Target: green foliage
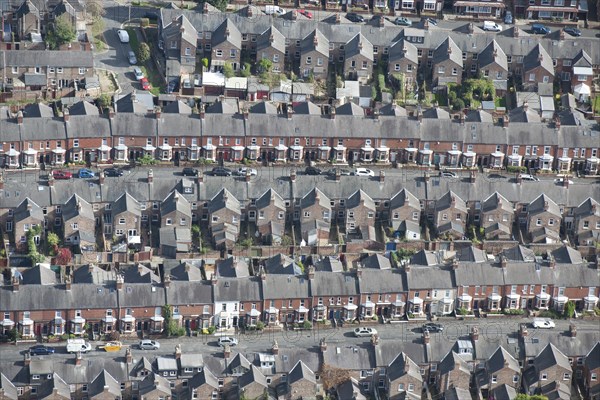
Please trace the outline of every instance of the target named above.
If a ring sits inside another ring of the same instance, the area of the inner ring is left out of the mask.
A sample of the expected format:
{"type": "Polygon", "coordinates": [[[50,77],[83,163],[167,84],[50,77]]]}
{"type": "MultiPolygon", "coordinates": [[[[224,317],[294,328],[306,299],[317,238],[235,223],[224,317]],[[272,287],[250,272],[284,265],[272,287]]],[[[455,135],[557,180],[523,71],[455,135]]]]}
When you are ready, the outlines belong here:
{"type": "Polygon", "coordinates": [[[194,236],[199,236],[201,231],[200,230],[200,226],[196,224],[193,224],[191,228],[191,231],[194,236]]]}
{"type": "Polygon", "coordinates": [[[140,44],[137,51],[137,58],[139,62],[139,63],[144,64],[150,59],[150,48],[147,43],[140,43],[140,44]]]}
{"type": "Polygon", "coordinates": [[[481,101],[489,100],[490,101],[495,101],[495,89],[492,80],[483,78],[479,79],[468,79],[463,81],[462,85],[452,84],[448,84],[448,102],[454,110],[459,110],[464,108],[467,106],[473,109],[477,108],[481,103],[481,101]]]}
{"type": "Polygon", "coordinates": [[[65,13],[60,16],[56,18],[54,24],[51,25],[48,32],[46,36],[46,42],[50,48],[54,50],[58,49],[61,45],[66,44],[73,42],[76,38],[76,33],[68,14],[65,13]]]}
{"type": "Polygon", "coordinates": [[[538,315],[538,316],[542,318],[561,319],[562,317],[563,316],[556,311],[552,309],[548,309],[550,310],[545,310],[540,312],[538,315]]]}
{"type": "MultiPolygon", "coordinates": [[[[207,2],[221,11],[225,11],[227,7],[228,1],[226,0],[206,0],[206,2],[207,2]]],[[[201,5],[203,8],[203,3],[201,5]]]]}
{"type": "Polygon", "coordinates": [[[56,233],[52,232],[48,232],[46,240],[48,245],[54,247],[58,246],[60,242],[60,238],[59,237],[56,233]]]}
{"type": "Polygon", "coordinates": [[[35,236],[38,236],[41,232],[41,226],[37,226],[33,227],[26,233],[27,239],[28,251],[28,255],[33,265],[43,262],[45,258],[43,255],[38,252],[37,247],[35,243],[35,236]]]}
{"type": "Polygon", "coordinates": [[[106,108],[110,106],[112,102],[111,97],[107,94],[102,94],[97,100],[98,105],[104,110],[106,108]]]}
{"type": "Polygon", "coordinates": [[[575,307],[576,309],[575,303],[571,300],[569,300],[565,305],[563,314],[565,318],[572,318],[575,313],[575,307]]]}
{"type": "Polygon", "coordinates": [[[245,62],[244,64],[243,62],[243,68],[240,68],[239,73],[240,76],[243,77],[250,77],[251,75],[251,65],[249,62],[245,62]]]}
{"type": "Polygon", "coordinates": [[[256,326],[256,330],[263,330],[265,328],[265,324],[261,321],[257,321],[256,326]]]}
{"type": "Polygon", "coordinates": [[[527,172],[527,167],[523,166],[507,166],[507,172],[512,173],[523,173],[527,172]]]}
{"type": "Polygon", "coordinates": [[[65,333],[66,334],[62,334],[60,337],[61,342],[62,341],[66,341],[69,337],[69,335],[65,333]]]}
{"type": "Polygon", "coordinates": [[[209,64],[209,59],[205,57],[201,59],[201,63],[204,68],[208,68],[209,64]]]}
{"type": "Polygon", "coordinates": [[[524,314],[524,310],[520,309],[506,309],[502,312],[506,315],[522,315],[524,314]]]}
{"type": "Polygon", "coordinates": [[[545,396],[541,395],[534,395],[518,394],[515,400],[547,400],[549,399],[545,396]]]}
{"type": "Polygon", "coordinates": [[[252,238],[247,238],[240,241],[240,245],[244,248],[249,248],[253,245],[253,241],[252,238]]]}
{"type": "Polygon", "coordinates": [[[153,157],[150,155],[145,155],[137,159],[137,162],[141,165],[153,165],[157,163],[157,160],[153,157]]]}
{"type": "Polygon", "coordinates": [[[401,249],[397,249],[396,252],[395,252],[400,259],[408,259],[414,255],[416,251],[408,249],[400,248],[401,249]]]}
{"type": "Polygon", "coordinates": [[[223,66],[223,71],[222,71],[225,78],[230,78],[234,76],[234,72],[232,64],[229,62],[225,62],[223,66]]]}
{"type": "Polygon", "coordinates": [[[140,26],[143,28],[148,26],[150,22],[151,21],[147,18],[141,18],[140,21],[140,26]]]}
{"type": "Polygon", "coordinates": [[[13,342],[21,338],[21,334],[19,332],[15,327],[8,332],[8,337],[9,341],[13,341],[13,342]]]}
{"type": "Polygon", "coordinates": [[[456,310],[456,314],[463,316],[468,315],[471,313],[468,309],[464,308],[460,308],[456,310]]]}
{"type": "Polygon", "coordinates": [[[292,245],[292,238],[288,235],[283,235],[281,239],[281,245],[284,246],[288,246],[292,245]]]}
{"type": "Polygon", "coordinates": [[[6,258],[6,249],[2,248],[1,250],[0,248],[0,258],[6,258]]]}
{"type": "Polygon", "coordinates": [[[273,65],[273,64],[270,59],[264,58],[258,62],[258,67],[259,73],[270,73],[272,69],[273,65]]]}
{"type": "Polygon", "coordinates": [[[306,320],[305,320],[302,325],[302,328],[305,329],[312,329],[312,323],[310,321],[306,320]]]}
{"type": "Polygon", "coordinates": [[[206,329],[208,330],[208,334],[212,335],[213,334],[216,332],[216,327],[214,326],[210,326],[206,329]]]}

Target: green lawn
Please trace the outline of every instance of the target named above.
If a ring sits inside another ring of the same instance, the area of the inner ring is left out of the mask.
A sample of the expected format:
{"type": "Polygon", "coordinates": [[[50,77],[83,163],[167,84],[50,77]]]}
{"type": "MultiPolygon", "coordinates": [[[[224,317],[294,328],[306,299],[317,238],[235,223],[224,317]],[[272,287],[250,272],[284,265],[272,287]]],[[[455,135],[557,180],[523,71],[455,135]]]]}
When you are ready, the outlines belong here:
{"type": "MultiPolygon", "coordinates": [[[[164,81],[162,77],[158,72],[154,66],[150,60],[140,67],[152,86],[151,93],[156,96],[160,93],[161,89],[164,89],[164,81]]],[[[130,41],[130,46],[137,56],[138,53],[139,43],[136,30],[132,28],[128,28],[127,31],[129,35],[130,41]]]]}
{"type": "Polygon", "coordinates": [[[596,96],[593,102],[593,107],[594,115],[600,115],[600,96],[596,96]]]}

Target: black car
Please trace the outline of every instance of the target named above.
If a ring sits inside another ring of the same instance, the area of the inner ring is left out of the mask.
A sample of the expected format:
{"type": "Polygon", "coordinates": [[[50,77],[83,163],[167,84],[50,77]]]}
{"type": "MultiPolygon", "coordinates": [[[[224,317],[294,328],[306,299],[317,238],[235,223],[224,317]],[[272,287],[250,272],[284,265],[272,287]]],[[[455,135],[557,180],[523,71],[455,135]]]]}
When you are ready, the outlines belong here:
{"type": "Polygon", "coordinates": [[[104,173],[105,177],[119,177],[123,176],[124,173],[123,170],[122,170],[118,168],[112,168],[112,167],[104,170],[104,173]]]}
{"type": "Polygon", "coordinates": [[[573,27],[566,27],[568,28],[564,28],[564,31],[572,36],[577,37],[581,36],[582,32],[578,29],[573,27]]]}
{"type": "Polygon", "coordinates": [[[212,169],[211,174],[214,176],[230,176],[232,175],[232,171],[226,168],[222,167],[216,167],[212,169]]]}
{"type": "Polygon", "coordinates": [[[346,14],[345,18],[352,22],[358,23],[362,23],[365,21],[363,16],[360,15],[356,13],[352,13],[352,12],[346,14]]]}
{"type": "Polygon", "coordinates": [[[443,332],[443,327],[441,324],[431,323],[425,323],[422,327],[423,332],[427,331],[431,333],[442,332],[443,332]]]}
{"type": "Polygon", "coordinates": [[[55,349],[54,348],[43,345],[38,345],[31,347],[29,350],[30,355],[46,355],[55,353],[55,349]]]}
{"type": "Polygon", "coordinates": [[[436,26],[438,25],[438,21],[430,17],[426,18],[426,21],[431,25],[436,26]]]}
{"type": "Polygon", "coordinates": [[[307,168],[306,166],[305,173],[307,175],[319,175],[322,173],[321,169],[312,166],[308,166],[307,168]]]}
{"type": "Polygon", "coordinates": [[[188,167],[184,168],[183,167],[182,175],[185,176],[198,176],[199,171],[196,169],[188,167]]]}

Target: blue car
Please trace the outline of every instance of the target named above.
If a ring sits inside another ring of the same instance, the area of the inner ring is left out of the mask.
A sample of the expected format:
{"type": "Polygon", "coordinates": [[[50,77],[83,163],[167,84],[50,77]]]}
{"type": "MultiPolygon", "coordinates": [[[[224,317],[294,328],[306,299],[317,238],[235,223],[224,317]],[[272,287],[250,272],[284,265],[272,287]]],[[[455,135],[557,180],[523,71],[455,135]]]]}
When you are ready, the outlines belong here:
{"type": "Polygon", "coordinates": [[[83,168],[79,170],[78,174],[79,178],[92,178],[95,176],[94,172],[89,169],[85,168],[83,168]]]}
{"type": "Polygon", "coordinates": [[[55,353],[55,349],[54,348],[43,345],[38,345],[31,347],[29,350],[30,355],[46,355],[55,353]]]}

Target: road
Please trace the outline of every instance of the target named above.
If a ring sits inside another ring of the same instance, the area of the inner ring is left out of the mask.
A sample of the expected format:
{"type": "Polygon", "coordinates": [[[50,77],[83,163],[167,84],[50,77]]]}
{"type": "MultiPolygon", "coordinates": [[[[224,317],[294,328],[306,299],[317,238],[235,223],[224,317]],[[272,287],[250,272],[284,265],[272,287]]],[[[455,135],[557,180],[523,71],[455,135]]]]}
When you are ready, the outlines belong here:
{"type": "MultiPolygon", "coordinates": [[[[186,337],[165,339],[158,339],[161,345],[161,349],[154,351],[145,351],[137,349],[138,339],[123,339],[124,346],[130,346],[134,360],[144,356],[173,355],[176,344],[181,344],[185,353],[217,353],[221,351],[217,344],[216,335],[235,336],[240,340],[236,350],[243,353],[268,352],[276,339],[281,351],[293,348],[309,348],[317,346],[323,338],[331,346],[351,346],[368,345],[370,338],[355,338],[351,331],[358,325],[346,325],[342,328],[332,328],[317,324],[312,331],[266,331],[235,335],[231,333],[218,333],[214,335],[205,335],[198,337],[186,337]]],[[[480,339],[498,343],[499,345],[506,342],[507,335],[516,333],[523,322],[529,327],[529,337],[537,337],[542,342],[552,335],[557,335],[569,330],[569,323],[575,323],[578,332],[598,332],[598,322],[591,320],[577,320],[572,322],[565,320],[556,320],[556,328],[548,330],[537,330],[530,327],[531,319],[499,317],[498,321],[491,319],[479,319],[460,321],[453,318],[441,318],[439,322],[444,326],[444,332],[431,334],[431,341],[447,341],[450,345],[460,338],[468,337],[472,326],[479,326],[480,339]]],[[[381,341],[396,341],[411,342],[418,339],[422,336],[420,327],[423,321],[407,323],[370,325],[378,331],[381,341]]],[[[18,361],[23,359],[23,353],[33,344],[28,343],[19,345],[2,345],[0,349],[2,361],[18,361]]],[[[73,355],[66,353],[65,344],[51,345],[57,349],[57,354],[42,357],[57,360],[71,359],[73,355]]],[[[110,357],[115,354],[124,354],[123,350],[119,353],[108,353],[96,349],[84,356],[92,359],[98,357],[110,357]]],[[[103,343],[94,342],[92,347],[96,348],[103,343]]]]}

